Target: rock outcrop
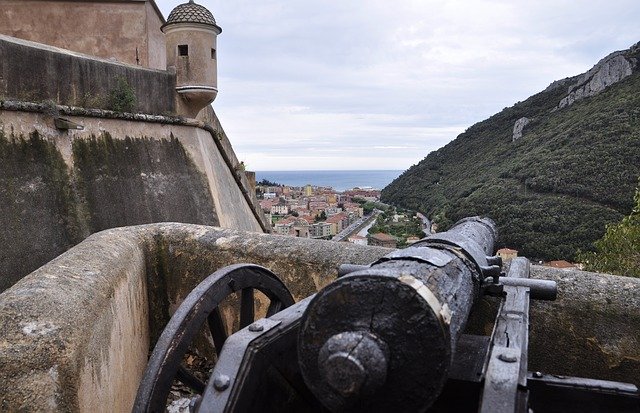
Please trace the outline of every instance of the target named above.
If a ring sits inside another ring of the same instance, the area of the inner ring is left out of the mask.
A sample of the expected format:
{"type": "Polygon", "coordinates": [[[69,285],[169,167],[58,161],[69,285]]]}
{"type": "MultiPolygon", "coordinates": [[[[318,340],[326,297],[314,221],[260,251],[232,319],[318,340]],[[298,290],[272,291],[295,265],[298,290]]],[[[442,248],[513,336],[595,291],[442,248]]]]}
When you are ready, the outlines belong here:
{"type": "Polygon", "coordinates": [[[532,120],[526,117],[522,117],[515,122],[513,130],[512,142],[514,142],[521,138],[523,134],[523,130],[525,126],[529,124],[532,120]]]}
{"type": "Polygon", "coordinates": [[[568,95],[559,102],[558,108],[563,108],[569,106],[575,102],[584,98],[592,96],[602,91],[609,86],[618,82],[631,75],[636,64],[636,59],[625,57],[625,52],[619,51],[611,54],[600,61],[591,69],[583,75],[578,77],[578,81],[570,86],[568,91],[568,95]]]}

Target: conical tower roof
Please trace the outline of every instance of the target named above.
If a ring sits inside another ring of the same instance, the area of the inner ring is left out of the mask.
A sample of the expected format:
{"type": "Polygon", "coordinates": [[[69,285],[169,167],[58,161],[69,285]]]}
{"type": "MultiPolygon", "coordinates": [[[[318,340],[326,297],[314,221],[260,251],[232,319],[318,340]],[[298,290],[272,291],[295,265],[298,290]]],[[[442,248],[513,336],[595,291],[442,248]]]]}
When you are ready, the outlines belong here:
{"type": "Polygon", "coordinates": [[[170,25],[182,23],[191,23],[202,24],[214,27],[221,33],[221,28],[216,23],[214,16],[208,9],[201,5],[197,4],[192,0],[188,2],[178,5],[172,10],[166,22],[162,27],[162,29],[170,25]]]}

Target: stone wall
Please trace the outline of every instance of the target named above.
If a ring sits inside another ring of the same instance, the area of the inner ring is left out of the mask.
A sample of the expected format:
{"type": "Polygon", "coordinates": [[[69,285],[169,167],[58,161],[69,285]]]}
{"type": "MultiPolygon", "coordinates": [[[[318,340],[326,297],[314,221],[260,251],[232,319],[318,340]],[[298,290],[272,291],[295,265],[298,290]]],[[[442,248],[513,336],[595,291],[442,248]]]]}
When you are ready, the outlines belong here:
{"type": "MultiPolygon", "coordinates": [[[[213,271],[233,263],[252,262],[269,268],[281,277],[298,301],[334,280],[337,266],[342,263],[367,264],[388,253],[389,249],[254,233],[193,225],[164,223],[108,230],[94,235],[28,276],[0,295],[0,391],[3,410],[126,411],[131,406],[147,357],[147,353],[172,312],[192,288],[213,271]]],[[[640,279],[541,268],[533,266],[533,277],[557,280],[560,292],[556,302],[532,302],[529,369],[551,373],[640,383],[640,314],[635,310],[640,304],[640,279]]],[[[491,330],[493,301],[484,299],[476,307],[470,329],[491,330]]]]}
{"type": "Polygon", "coordinates": [[[268,229],[244,178],[231,163],[235,157],[230,146],[223,145],[221,136],[217,130],[195,121],[185,122],[175,118],[137,116],[132,118],[107,112],[55,109],[58,113],[52,113],[48,107],[29,104],[11,106],[8,102],[0,102],[0,243],[4,246],[0,251],[0,292],[27,274],[54,258],[92,233],[112,227],[169,221],[211,225],[260,232],[268,229]],[[83,126],[83,130],[57,130],[54,125],[54,116],[61,116],[83,126]]]}
{"type": "Polygon", "coordinates": [[[174,93],[176,78],[174,73],[118,63],[6,36],[0,34],[0,100],[17,100],[33,102],[43,102],[49,100],[59,104],[75,106],[107,109],[115,107],[110,97],[113,92],[122,88],[120,80],[124,78],[136,97],[136,104],[132,111],[151,114],[171,114],[175,112],[175,100],[174,93]]]}
{"type": "Polygon", "coordinates": [[[165,39],[159,27],[165,22],[162,15],[153,1],[137,0],[84,1],[64,0],[0,0],[0,33],[9,36],[50,45],[107,59],[113,58],[125,63],[144,67],[164,70],[166,65],[165,39]]]}

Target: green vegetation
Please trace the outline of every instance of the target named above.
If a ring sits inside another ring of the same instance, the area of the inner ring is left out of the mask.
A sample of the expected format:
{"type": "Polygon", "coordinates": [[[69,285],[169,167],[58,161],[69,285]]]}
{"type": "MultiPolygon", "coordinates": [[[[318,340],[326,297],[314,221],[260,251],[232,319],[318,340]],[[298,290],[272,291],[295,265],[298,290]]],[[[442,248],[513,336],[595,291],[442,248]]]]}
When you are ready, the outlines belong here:
{"type": "Polygon", "coordinates": [[[554,109],[577,78],[566,79],[543,91],[471,127],[446,146],[432,153],[405,172],[382,191],[382,201],[420,211],[430,216],[443,231],[460,218],[472,215],[486,215],[496,220],[501,234],[498,247],[518,248],[520,254],[532,259],[574,259],[577,250],[588,251],[593,249],[593,242],[602,236],[607,224],[620,221],[633,207],[632,199],[640,169],[640,91],[640,70],[596,96],[576,102],[568,108],[554,109]],[[533,120],[525,127],[523,137],[512,143],[512,134],[515,121],[523,117],[533,120]]]}
{"type": "Polygon", "coordinates": [[[424,238],[424,233],[422,229],[422,221],[414,216],[413,212],[407,214],[402,216],[396,216],[402,213],[392,207],[379,214],[373,226],[369,227],[368,234],[385,233],[394,236],[398,241],[397,247],[401,248],[407,245],[407,238],[413,236],[420,238],[424,238]]]}
{"type": "Polygon", "coordinates": [[[365,200],[365,199],[354,197],[352,201],[359,204],[363,208],[363,212],[366,216],[373,212],[374,208],[382,211],[387,211],[391,206],[384,204],[365,200]]]}
{"type": "Polygon", "coordinates": [[[635,195],[635,206],[631,214],[625,217],[620,223],[607,225],[605,236],[599,240],[595,242],[596,252],[588,252],[579,254],[578,259],[585,264],[585,269],[591,271],[602,272],[634,277],[640,277],[640,184],[635,195]]]}
{"type": "Polygon", "coordinates": [[[326,221],[327,217],[327,216],[324,210],[319,214],[319,215],[315,217],[314,222],[317,222],[315,223],[326,221]]]}
{"type": "Polygon", "coordinates": [[[109,96],[109,109],[118,112],[134,112],[136,105],[136,98],[134,90],[129,84],[124,76],[118,76],[116,79],[116,87],[111,92],[109,96]]]}

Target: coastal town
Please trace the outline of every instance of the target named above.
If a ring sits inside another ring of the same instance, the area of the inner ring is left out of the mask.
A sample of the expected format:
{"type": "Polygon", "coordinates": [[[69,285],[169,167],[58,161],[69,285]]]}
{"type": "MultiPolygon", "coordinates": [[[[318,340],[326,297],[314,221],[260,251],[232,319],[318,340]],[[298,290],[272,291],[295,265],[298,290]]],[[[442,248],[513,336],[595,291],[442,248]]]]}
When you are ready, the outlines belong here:
{"type": "MultiPolygon", "coordinates": [[[[417,211],[403,210],[380,202],[380,190],[369,187],[358,187],[343,191],[335,191],[332,187],[307,184],[301,187],[282,185],[264,180],[256,185],[256,193],[263,211],[272,224],[274,234],[296,237],[320,239],[364,245],[372,245],[393,248],[401,248],[409,246],[427,235],[437,232],[439,226],[417,211]]],[[[581,264],[571,263],[562,259],[546,262],[539,261],[541,265],[565,270],[579,268],[581,264]]],[[[507,262],[518,256],[518,251],[507,247],[498,250],[497,255],[507,262]]]]}
{"type": "Polygon", "coordinates": [[[260,201],[260,206],[271,222],[275,234],[298,237],[342,241],[363,245],[375,245],[393,248],[403,247],[417,241],[431,231],[431,226],[427,219],[422,219],[413,211],[400,210],[380,202],[380,190],[369,187],[358,187],[343,191],[337,191],[330,187],[316,186],[310,184],[300,187],[289,186],[263,180],[256,187],[256,193],[260,201]]]}

